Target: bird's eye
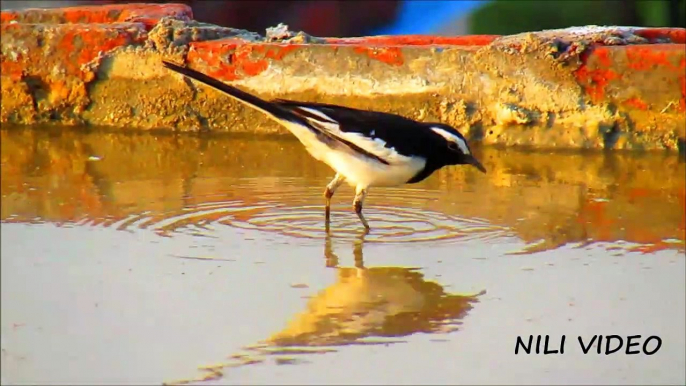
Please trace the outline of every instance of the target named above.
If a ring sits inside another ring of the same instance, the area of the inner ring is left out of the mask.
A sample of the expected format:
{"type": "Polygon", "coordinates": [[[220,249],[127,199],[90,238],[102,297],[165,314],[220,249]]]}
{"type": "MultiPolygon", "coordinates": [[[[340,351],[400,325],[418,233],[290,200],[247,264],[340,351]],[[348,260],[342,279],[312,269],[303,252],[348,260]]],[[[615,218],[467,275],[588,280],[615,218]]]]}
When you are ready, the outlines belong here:
{"type": "Polygon", "coordinates": [[[448,144],[447,145],[450,150],[454,151],[458,151],[458,147],[456,143],[452,142],[448,142],[448,144]]]}

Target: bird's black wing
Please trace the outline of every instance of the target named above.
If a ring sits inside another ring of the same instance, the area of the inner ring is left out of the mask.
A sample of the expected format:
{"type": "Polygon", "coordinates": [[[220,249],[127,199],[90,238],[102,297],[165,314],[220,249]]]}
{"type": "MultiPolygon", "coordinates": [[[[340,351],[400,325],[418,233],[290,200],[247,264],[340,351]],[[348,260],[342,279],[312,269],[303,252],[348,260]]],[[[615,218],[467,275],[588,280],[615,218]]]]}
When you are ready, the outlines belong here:
{"type": "Polygon", "coordinates": [[[364,110],[328,104],[285,100],[278,98],[275,102],[306,119],[313,125],[345,139],[374,154],[387,155],[390,149],[404,156],[419,156],[425,158],[434,146],[440,145],[435,134],[431,132],[427,125],[395,114],[364,110]]]}

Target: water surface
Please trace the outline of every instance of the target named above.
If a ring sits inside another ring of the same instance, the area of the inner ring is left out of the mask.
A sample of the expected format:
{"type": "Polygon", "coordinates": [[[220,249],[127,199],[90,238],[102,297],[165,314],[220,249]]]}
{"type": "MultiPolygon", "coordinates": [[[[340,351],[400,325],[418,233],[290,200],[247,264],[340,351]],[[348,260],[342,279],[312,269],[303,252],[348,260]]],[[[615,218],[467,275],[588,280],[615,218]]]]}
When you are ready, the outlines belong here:
{"type": "Polygon", "coordinates": [[[313,159],[290,137],[231,136],[5,128],[0,131],[2,151],[2,383],[158,383],[167,382],[242,383],[503,383],[684,384],[686,312],[684,160],[677,155],[561,152],[551,153],[475,148],[489,174],[465,167],[446,168],[422,183],[398,188],[371,189],[364,209],[373,231],[365,237],[351,208],[352,190],[344,184],[334,196],[331,235],[324,233],[322,190],[334,173],[313,159]],[[663,347],[654,355],[582,354],[576,338],[590,339],[594,334],[660,336],[663,347]],[[558,347],[561,335],[567,335],[565,355],[514,355],[516,338],[547,333],[558,347]]]}

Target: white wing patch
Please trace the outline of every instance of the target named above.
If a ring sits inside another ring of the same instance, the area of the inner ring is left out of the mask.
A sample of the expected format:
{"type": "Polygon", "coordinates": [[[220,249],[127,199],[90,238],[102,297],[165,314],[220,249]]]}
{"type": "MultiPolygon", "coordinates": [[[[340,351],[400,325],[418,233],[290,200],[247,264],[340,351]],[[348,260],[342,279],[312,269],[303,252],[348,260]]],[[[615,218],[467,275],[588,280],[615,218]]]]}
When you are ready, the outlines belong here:
{"type": "Polygon", "coordinates": [[[391,164],[396,164],[410,162],[412,157],[405,156],[399,153],[392,147],[386,147],[386,142],[379,138],[370,138],[360,133],[349,133],[339,132],[338,135],[365,150],[385,160],[391,164]]]}
{"type": "Polygon", "coordinates": [[[326,122],[334,124],[337,124],[337,122],[322,112],[311,108],[305,107],[297,107],[297,109],[304,111],[321,119],[326,122]]]}
{"type": "Polygon", "coordinates": [[[436,133],[442,136],[448,141],[456,143],[457,145],[464,154],[470,154],[469,148],[464,140],[456,135],[449,132],[441,128],[433,127],[431,129],[436,133]]]}
{"type": "MultiPolygon", "coordinates": [[[[394,163],[399,164],[410,162],[410,157],[404,156],[399,153],[392,147],[386,147],[386,142],[379,138],[371,138],[360,133],[352,132],[344,132],[340,130],[340,126],[335,120],[328,116],[323,112],[315,109],[304,107],[298,107],[297,109],[305,112],[317,118],[305,117],[308,121],[321,129],[326,131],[335,136],[347,141],[376,156],[392,164],[394,163]]],[[[375,136],[375,130],[372,130],[371,135],[375,136]]]]}

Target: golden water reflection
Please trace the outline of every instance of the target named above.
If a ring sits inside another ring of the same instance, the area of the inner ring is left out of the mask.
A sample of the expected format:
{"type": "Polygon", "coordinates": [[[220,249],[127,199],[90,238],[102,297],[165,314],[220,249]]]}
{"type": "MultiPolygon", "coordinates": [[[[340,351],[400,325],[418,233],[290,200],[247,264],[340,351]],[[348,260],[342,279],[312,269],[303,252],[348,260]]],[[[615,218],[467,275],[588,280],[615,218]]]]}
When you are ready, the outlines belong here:
{"type": "Polygon", "coordinates": [[[258,344],[247,347],[240,353],[230,355],[226,362],[200,367],[202,374],[196,378],[175,381],[169,383],[182,384],[221,379],[228,369],[267,361],[270,357],[277,364],[296,364],[306,360],[307,356],[335,352],[335,347],[354,345],[386,345],[403,342],[405,337],[418,333],[433,334],[445,334],[458,331],[468,313],[479,301],[479,297],[485,294],[485,290],[475,294],[453,294],[446,292],[441,284],[426,279],[416,267],[365,267],[363,253],[364,237],[353,240],[354,267],[338,267],[338,257],[334,251],[331,238],[326,237],[324,255],[327,267],[336,270],[336,281],[310,298],[307,303],[305,310],[291,318],[286,327],[258,344]]]}
{"type": "Polygon", "coordinates": [[[449,332],[457,329],[460,320],[477,300],[475,295],[448,295],[438,283],[427,281],[417,268],[395,267],[379,267],[365,268],[363,263],[362,240],[356,241],[354,247],[355,267],[338,267],[337,258],[331,245],[331,240],[327,237],[325,253],[327,265],[337,270],[337,282],[315,296],[308,303],[307,310],[293,319],[285,329],[269,338],[268,342],[278,346],[321,346],[349,344],[368,337],[399,337],[417,333],[449,332]]]}
{"type": "MultiPolygon", "coordinates": [[[[201,379],[218,379],[227,368],[273,359],[280,363],[296,363],[307,355],[328,352],[344,344],[390,344],[416,333],[437,334],[458,330],[472,309],[478,306],[479,294],[449,294],[441,284],[425,279],[420,271],[410,267],[367,267],[363,261],[359,222],[349,208],[353,192],[343,186],[334,198],[332,231],[336,239],[352,243],[356,266],[342,268],[324,229],[322,190],[333,174],[328,167],[313,160],[298,142],[288,137],[273,138],[246,136],[133,133],[42,128],[32,129],[4,128],[0,130],[1,196],[0,222],[25,224],[50,223],[65,227],[100,227],[125,232],[152,232],[168,237],[183,235],[217,237],[236,229],[249,229],[252,237],[276,234],[324,245],[323,263],[337,272],[335,282],[311,297],[304,308],[264,341],[233,356],[230,362],[207,366],[201,379]]],[[[605,243],[611,249],[633,249],[648,253],[663,249],[684,250],[686,182],[683,157],[668,154],[584,153],[535,153],[487,148],[474,150],[489,171],[485,176],[472,168],[448,167],[420,184],[396,188],[372,189],[365,212],[373,228],[363,243],[460,243],[468,241],[499,243],[513,238],[527,243],[527,252],[554,249],[567,244],[605,243]]]]}
{"type": "MultiPolygon", "coordinates": [[[[2,197],[1,222],[47,222],[68,226],[100,226],[135,232],[152,231],[168,237],[180,232],[211,237],[232,226],[311,239],[324,239],[322,192],[332,173],[327,166],[313,160],[291,137],[272,138],[245,136],[169,134],[74,130],[51,128],[23,129],[3,127],[0,131],[2,172],[0,187],[2,197]]],[[[408,242],[415,241],[458,242],[467,238],[495,242],[513,236],[527,243],[530,250],[550,250],[569,243],[627,242],[644,253],[666,248],[684,250],[685,210],[684,158],[668,154],[586,153],[533,153],[487,148],[475,149],[490,173],[484,175],[467,168],[446,168],[424,182],[399,188],[373,189],[368,199],[367,215],[375,230],[367,242],[408,242]]],[[[359,225],[349,208],[352,194],[346,186],[334,198],[333,231],[352,240],[359,231],[359,225]]]]}

